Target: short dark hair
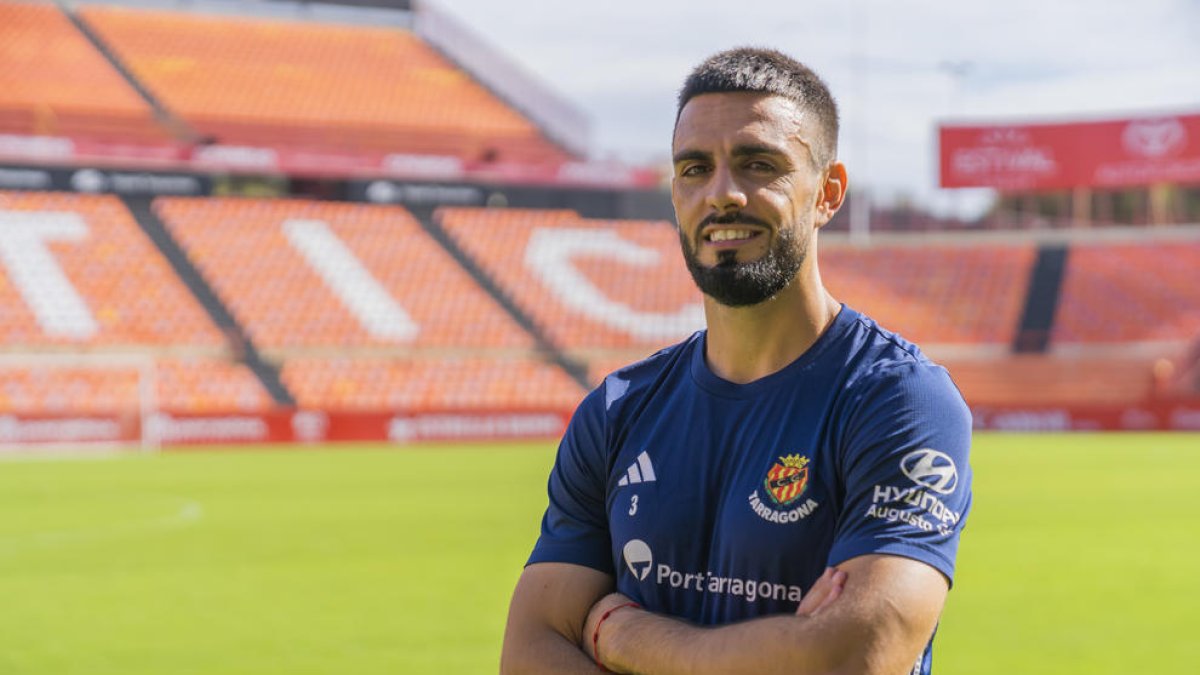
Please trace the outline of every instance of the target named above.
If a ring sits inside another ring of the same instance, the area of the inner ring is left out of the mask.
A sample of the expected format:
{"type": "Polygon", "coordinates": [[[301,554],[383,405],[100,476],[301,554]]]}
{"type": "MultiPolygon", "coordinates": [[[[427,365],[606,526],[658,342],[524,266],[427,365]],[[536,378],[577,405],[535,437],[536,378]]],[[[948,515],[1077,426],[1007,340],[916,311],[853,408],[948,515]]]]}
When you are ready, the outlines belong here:
{"type": "Polygon", "coordinates": [[[778,95],[791,100],[817,115],[823,137],[819,142],[819,147],[814,149],[814,160],[821,164],[827,164],[836,157],[839,122],[837,105],[824,81],[807,66],[776,50],[763,48],[741,47],[721,52],[707,59],[693,70],[685,81],[678,97],[676,124],[685,105],[694,97],[710,93],[748,92],[778,95]]]}

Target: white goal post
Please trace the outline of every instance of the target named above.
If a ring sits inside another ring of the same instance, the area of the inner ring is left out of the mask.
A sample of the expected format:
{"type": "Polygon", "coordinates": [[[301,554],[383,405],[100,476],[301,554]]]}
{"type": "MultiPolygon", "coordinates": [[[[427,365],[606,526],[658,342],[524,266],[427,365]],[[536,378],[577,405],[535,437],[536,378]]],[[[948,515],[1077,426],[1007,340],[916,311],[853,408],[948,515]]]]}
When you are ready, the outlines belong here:
{"type": "Polygon", "coordinates": [[[66,452],[117,449],[134,445],[147,452],[157,450],[160,444],[151,421],[158,409],[158,368],[156,356],[144,353],[68,352],[39,351],[35,352],[0,352],[0,451],[37,451],[66,452]],[[78,371],[116,374],[123,373],[136,378],[135,394],[131,397],[114,390],[110,394],[123,400],[104,401],[103,374],[98,382],[84,382],[78,371]],[[72,406],[69,398],[80,393],[96,397],[89,406],[72,406]],[[75,387],[75,392],[62,391],[62,398],[56,400],[53,391],[57,387],[75,387]],[[33,399],[48,392],[51,399],[40,406],[33,399]],[[136,420],[136,432],[130,437],[128,420],[136,420]]]}

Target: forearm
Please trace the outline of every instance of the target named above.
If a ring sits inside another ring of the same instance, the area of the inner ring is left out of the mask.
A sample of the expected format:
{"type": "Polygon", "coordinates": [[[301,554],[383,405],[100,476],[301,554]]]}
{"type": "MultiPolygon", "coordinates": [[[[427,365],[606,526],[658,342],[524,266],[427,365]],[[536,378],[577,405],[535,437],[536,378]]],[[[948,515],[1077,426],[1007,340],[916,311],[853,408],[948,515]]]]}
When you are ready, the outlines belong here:
{"type": "Polygon", "coordinates": [[[570,642],[566,637],[548,628],[523,630],[521,635],[510,635],[506,637],[501,657],[500,672],[504,675],[556,675],[560,674],[573,675],[594,675],[601,672],[591,659],[587,657],[577,644],[570,642]]]}
{"type": "Polygon", "coordinates": [[[740,673],[805,675],[823,673],[871,673],[865,661],[871,649],[855,650],[856,638],[869,639],[867,631],[857,637],[855,627],[814,617],[779,615],[719,627],[705,628],[647,612],[624,610],[615,614],[605,626],[600,651],[603,662],[615,672],[651,675],[703,675],[707,674],[734,675],[740,673]]]}
{"type": "Polygon", "coordinates": [[[519,579],[510,607],[501,656],[501,672],[505,674],[594,674],[601,671],[580,647],[583,637],[583,624],[591,606],[612,589],[612,578],[608,575],[589,568],[557,563],[541,563],[528,566],[519,579]]]}
{"type": "Polygon", "coordinates": [[[838,565],[845,585],[840,593],[829,594],[829,581],[822,576],[801,603],[795,615],[777,615],[716,627],[701,627],[639,609],[628,608],[614,611],[605,622],[596,623],[597,612],[621,603],[622,596],[608,596],[589,613],[588,630],[599,633],[599,657],[612,671],[644,675],[705,674],[736,675],[740,673],[769,674],[899,675],[907,673],[930,640],[942,608],[948,584],[939,571],[923,563],[887,555],[865,555],[838,565]]]}

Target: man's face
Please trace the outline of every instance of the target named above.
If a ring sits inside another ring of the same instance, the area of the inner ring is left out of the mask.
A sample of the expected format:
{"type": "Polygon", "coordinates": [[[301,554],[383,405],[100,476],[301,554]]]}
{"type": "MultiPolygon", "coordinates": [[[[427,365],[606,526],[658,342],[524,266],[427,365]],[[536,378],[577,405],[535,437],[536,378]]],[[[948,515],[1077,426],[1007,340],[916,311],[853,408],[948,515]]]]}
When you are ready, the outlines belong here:
{"type": "Polygon", "coordinates": [[[825,223],[831,215],[818,208],[824,177],[813,156],[818,126],[794,102],[779,96],[748,93],[701,94],[688,102],[681,112],[673,140],[674,168],[672,194],[685,261],[700,290],[721,304],[737,307],[757,304],[777,295],[794,279],[805,259],[814,227],[825,223]]]}

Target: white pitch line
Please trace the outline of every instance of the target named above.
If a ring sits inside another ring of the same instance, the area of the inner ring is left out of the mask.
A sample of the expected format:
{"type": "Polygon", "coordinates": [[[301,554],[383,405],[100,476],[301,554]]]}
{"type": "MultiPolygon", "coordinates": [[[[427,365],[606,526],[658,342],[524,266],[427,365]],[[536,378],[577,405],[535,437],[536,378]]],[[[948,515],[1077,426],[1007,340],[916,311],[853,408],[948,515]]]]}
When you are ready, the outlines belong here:
{"type": "Polygon", "coordinates": [[[0,554],[18,552],[25,548],[49,547],[78,544],[158,531],[162,532],[180,529],[190,526],[202,519],[204,515],[203,505],[197,500],[185,500],[175,512],[166,515],[140,520],[135,520],[85,528],[65,529],[34,532],[0,539],[0,554]]]}

